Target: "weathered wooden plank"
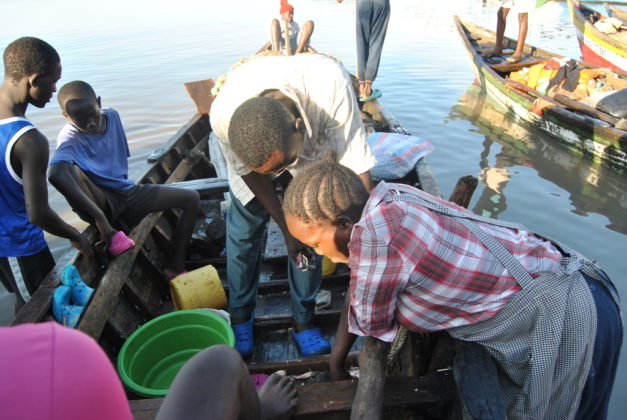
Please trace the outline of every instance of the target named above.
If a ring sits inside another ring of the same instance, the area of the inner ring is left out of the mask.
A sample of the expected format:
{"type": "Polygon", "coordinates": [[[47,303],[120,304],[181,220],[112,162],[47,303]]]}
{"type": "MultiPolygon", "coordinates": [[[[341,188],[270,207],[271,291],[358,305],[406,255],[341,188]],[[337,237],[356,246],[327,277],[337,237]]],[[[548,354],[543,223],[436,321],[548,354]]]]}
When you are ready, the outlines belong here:
{"type": "Polygon", "coordinates": [[[228,192],[229,190],[228,180],[224,178],[203,178],[173,183],[168,185],[169,186],[197,191],[199,194],[201,199],[206,199],[210,198],[215,194],[223,192],[228,192]]]}
{"type": "MultiPolygon", "coordinates": [[[[384,391],[383,406],[387,408],[404,407],[419,409],[427,408],[450,400],[452,385],[451,375],[445,374],[432,374],[417,378],[396,376],[387,378],[384,391]]],[[[298,387],[298,405],[292,418],[298,419],[313,418],[319,419],[331,413],[348,412],[351,408],[357,385],[355,380],[306,384],[298,387]]],[[[154,419],[163,400],[158,398],[150,400],[139,400],[129,401],[135,419],[148,420],[154,419]]]]}
{"type": "MultiPolygon", "coordinates": [[[[106,322],[114,310],[118,295],[133,267],[134,262],[147,237],[161,216],[162,212],[156,212],[148,215],[131,231],[130,236],[136,243],[135,247],[114,259],[109,266],[93,296],[92,300],[85,313],[79,322],[78,329],[97,339],[100,335],[106,322]]],[[[186,177],[194,163],[193,153],[189,153],[187,157],[180,163],[168,179],[167,183],[180,181],[186,177]]],[[[202,150],[203,144],[198,144],[193,150],[202,150]]]]}
{"type": "MultiPolygon", "coordinates": [[[[324,355],[313,356],[305,358],[297,357],[288,360],[258,362],[254,361],[246,363],[250,373],[263,373],[270,374],[279,370],[285,370],[288,375],[296,375],[311,371],[327,371],[329,366],[329,354],[324,355]]],[[[356,365],[359,351],[351,351],[348,356],[346,362],[349,365],[356,365]]]]}
{"type": "Polygon", "coordinates": [[[496,366],[492,358],[485,348],[477,343],[465,342],[460,341],[454,358],[453,369],[454,378],[457,385],[458,402],[462,407],[463,419],[502,420],[506,419],[506,410],[502,391],[498,379],[496,366]]]}

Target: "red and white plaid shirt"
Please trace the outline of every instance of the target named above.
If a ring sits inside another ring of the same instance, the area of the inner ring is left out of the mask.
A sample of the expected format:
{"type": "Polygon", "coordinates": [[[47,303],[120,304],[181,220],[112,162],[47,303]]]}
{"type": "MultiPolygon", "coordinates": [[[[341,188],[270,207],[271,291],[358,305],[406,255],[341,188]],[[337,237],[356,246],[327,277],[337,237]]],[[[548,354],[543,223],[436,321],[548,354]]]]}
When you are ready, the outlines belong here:
{"type": "MultiPolygon", "coordinates": [[[[520,288],[504,267],[481,242],[458,221],[414,203],[384,200],[387,196],[399,194],[394,184],[380,183],[372,192],[359,222],[354,225],[349,244],[351,276],[350,287],[351,301],[348,319],[350,332],[364,336],[373,336],[388,342],[395,338],[399,324],[412,331],[435,331],[463,325],[473,324],[490,318],[496,314],[520,288]]],[[[542,274],[556,270],[562,257],[559,251],[549,242],[532,233],[476,222],[483,229],[506,248],[534,278],[542,274]]],[[[467,213],[467,210],[445,200],[435,199],[449,206],[467,213]]],[[[417,195],[429,195],[414,188],[417,195]]]]}

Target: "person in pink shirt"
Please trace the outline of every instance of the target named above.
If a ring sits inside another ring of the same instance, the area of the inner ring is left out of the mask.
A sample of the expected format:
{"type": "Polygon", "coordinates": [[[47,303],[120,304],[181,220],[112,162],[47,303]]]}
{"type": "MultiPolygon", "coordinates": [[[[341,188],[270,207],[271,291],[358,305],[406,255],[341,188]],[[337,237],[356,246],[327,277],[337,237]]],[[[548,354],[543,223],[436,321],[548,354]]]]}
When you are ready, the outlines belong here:
{"type": "MultiPolygon", "coordinates": [[[[133,416],[119,377],[105,353],[92,338],[81,332],[52,322],[0,328],[0,416],[0,420],[28,419],[33,420],[67,420],[78,419],[101,420],[132,420],[133,416]]],[[[279,372],[272,374],[260,389],[256,391],[245,364],[236,350],[228,346],[216,345],[199,352],[186,363],[176,377],[157,414],[157,419],[198,419],[277,418],[291,413],[296,408],[296,393],[290,380],[279,372]]]]}

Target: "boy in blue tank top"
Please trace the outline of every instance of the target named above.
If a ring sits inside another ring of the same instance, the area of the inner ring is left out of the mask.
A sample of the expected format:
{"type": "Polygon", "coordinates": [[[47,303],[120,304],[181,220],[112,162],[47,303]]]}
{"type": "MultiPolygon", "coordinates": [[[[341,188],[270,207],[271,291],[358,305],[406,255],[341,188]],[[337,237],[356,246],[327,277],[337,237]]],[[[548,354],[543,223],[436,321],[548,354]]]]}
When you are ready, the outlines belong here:
{"type": "Polygon", "coordinates": [[[73,81],[63,86],[57,97],[63,113],[68,121],[58,135],[57,148],[50,163],[49,180],[66,198],[68,202],[81,218],[95,226],[99,232],[103,245],[107,246],[112,255],[116,255],[115,248],[126,249],[118,244],[120,238],[126,238],[123,232],[115,229],[112,225],[119,221],[132,225],[149,213],[174,208],[183,209],[176,230],[171,265],[165,269],[166,277],[171,278],[185,271],[184,260],[199,208],[199,196],[196,191],[151,184],[137,184],[128,179],[128,158],[130,154],[126,137],[118,112],[111,108],[101,108],[101,100],[90,85],[82,81],[73,81]]]}
{"type": "Polygon", "coordinates": [[[3,54],[4,76],[0,91],[0,211],[2,215],[0,219],[0,280],[6,288],[16,296],[16,313],[26,300],[20,293],[18,283],[23,281],[29,294],[34,293],[55,263],[45,240],[42,229],[54,235],[69,239],[74,247],[89,258],[93,256],[91,245],[78,230],[64,222],[49,206],[46,177],[49,149],[48,140],[24,116],[29,103],[41,109],[50,101],[62,72],[59,56],[55,49],[43,40],[31,37],[22,37],[7,46],[3,54]]]}

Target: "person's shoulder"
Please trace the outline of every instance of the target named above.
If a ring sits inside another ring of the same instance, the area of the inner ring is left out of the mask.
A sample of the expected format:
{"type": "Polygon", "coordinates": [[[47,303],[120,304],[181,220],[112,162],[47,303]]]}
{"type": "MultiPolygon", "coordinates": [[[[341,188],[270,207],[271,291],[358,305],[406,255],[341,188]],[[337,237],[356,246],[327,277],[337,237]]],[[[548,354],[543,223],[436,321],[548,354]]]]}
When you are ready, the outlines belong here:
{"type": "Polygon", "coordinates": [[[120,115],[118,111],[116,109],[109,107],[103,107],[101,110],[101,111],[105,116],[109,117],[113,117],[119,120],[120,119],[120,115]]]}

